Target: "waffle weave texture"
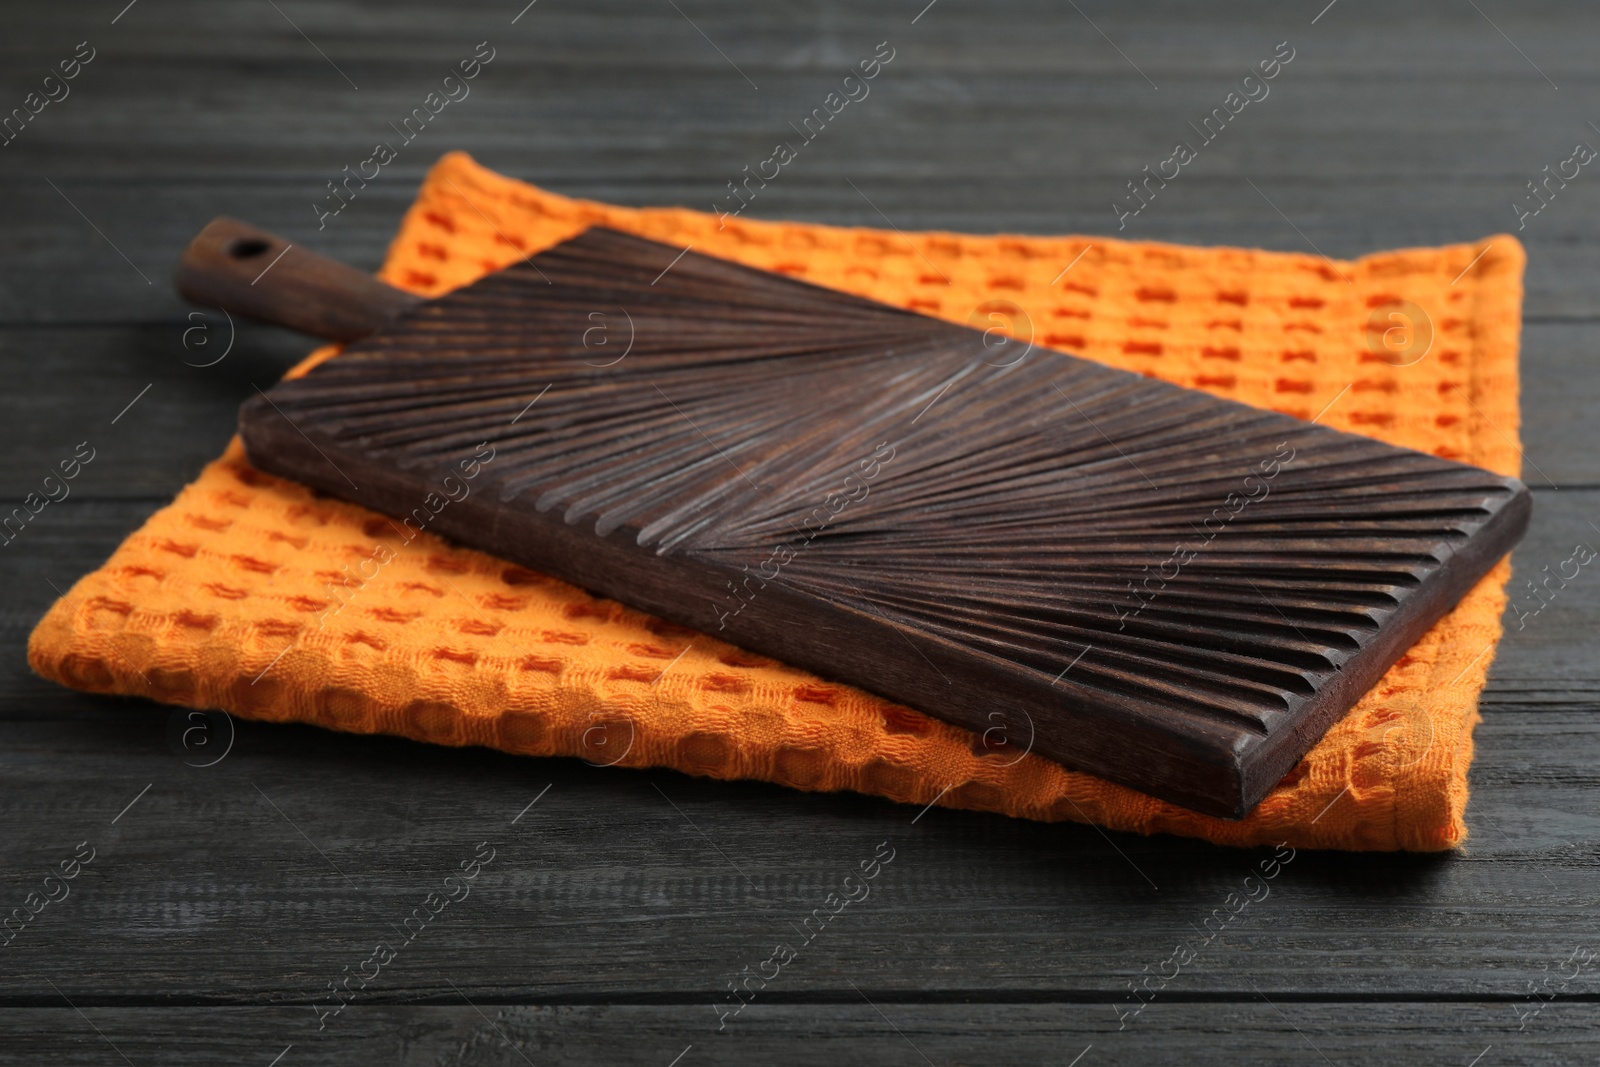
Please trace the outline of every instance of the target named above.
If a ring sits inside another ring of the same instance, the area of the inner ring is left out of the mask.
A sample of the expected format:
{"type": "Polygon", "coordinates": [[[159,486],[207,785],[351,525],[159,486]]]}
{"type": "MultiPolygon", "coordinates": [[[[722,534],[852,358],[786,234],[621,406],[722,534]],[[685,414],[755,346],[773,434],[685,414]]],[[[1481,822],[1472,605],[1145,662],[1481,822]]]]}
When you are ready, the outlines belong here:
{"type": "MultiPolygon", "coordinates": [[[[1510,564],[1504,560],[1398,662],[1245,820],[1204,817],[754,654],[425,534],[405,548],[382,517],[250,468],[236,438],[224,454],[49,610],[30,638],[29,661],[38,674],[75,688],[366,733],[722,778],[765,780],[804,790],[852,790],[895,800],[1196,837],[1227,845],[1279,844],[1353,850],[1443,850],[1461,843],[1477,702],[1500,630],[1510,564]],[[338,612],[326,590],[383,544],[398,554],[338,612]]],[[[677,209],[634,209],[566,198],[495,174],[456,152],[434,166],[390,250],[381,278],[423,296],[436,296],[599,224],[955,321],[1000,329],[1118,367],[1511,475],[1519,473],[1517,352],[1524,250],[1511,236],[1334,262],[1318,256],[1077,237],[980,237],[763,222],[677,209]]],[[[301,374],[338,350],[323,348],[290,373],[301,374]]]]}

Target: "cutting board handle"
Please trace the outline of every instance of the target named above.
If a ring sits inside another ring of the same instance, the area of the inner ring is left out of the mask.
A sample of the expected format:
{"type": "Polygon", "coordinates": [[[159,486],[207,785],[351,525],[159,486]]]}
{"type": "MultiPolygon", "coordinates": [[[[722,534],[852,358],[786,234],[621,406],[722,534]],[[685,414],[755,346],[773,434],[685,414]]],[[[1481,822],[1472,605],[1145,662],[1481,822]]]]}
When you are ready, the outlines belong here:
{"type": "Polygon", "coordinates": [[[174,275],[178,293],[193,303],[218,307],[234,314],[283,326],[327,340],[353,341],[378,332],[423,300],[386,284],[354,268],[315,253],[235,219],[220,216],[206,225],[185,249],[174,275]]]}

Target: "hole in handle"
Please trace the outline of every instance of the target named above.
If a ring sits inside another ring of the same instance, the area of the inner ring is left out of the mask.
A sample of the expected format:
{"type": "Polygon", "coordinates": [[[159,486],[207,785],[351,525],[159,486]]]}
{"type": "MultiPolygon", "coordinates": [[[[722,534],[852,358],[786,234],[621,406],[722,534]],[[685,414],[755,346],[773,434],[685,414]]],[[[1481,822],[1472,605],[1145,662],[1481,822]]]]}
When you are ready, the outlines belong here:
{"type": "Polygon", "coordinates": [[[271,247],[270,242],[257,237],[242,237],[234,240],[227,246],[227,253],[232,257],[238,259],[248,259],[262,254],[271,247]]]}

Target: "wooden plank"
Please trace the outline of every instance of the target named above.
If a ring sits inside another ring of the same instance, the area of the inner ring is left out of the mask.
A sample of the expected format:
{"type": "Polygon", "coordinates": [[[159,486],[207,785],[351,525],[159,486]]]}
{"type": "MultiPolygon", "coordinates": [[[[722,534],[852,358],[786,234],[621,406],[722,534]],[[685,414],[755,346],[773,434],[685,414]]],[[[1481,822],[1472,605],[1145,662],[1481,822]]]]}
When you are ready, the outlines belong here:
{"type": "Polygon", "coordinates": [[[4,813],[13,830],[0,892],[16,906],[83,840],[97,851],[62,902],[49,905],[10,942],[0,1001],[38,1003],[40,973],[76,1000],[199,998],[210,1004],[313,1003],[385,940],[401,949],[371,994],[391,1002],[447,1001],[457,987],[476,1000],[558,999],[574,1003],[720,990],[748,964],[754,971],[782,943],[798,950],[781,988],[799,995],[859,987],[953,996],[999,990],[1024,999],[1056,990],[1115,1001],[1183,944],[1195,954],[1173,994],[1249,1000],[1253,983],[1299,996],[1517,997],[1579,946],[1596,947],[1589,858],[1600,839],[1593,799],[1600,729],[1584,714],[1490,714],[1473,813],[1482,831],[1464,855],[1439,857],[1296,855],[1264,898],[1232,919],[1226,902],[1265,856],[1179,841],[943,811],[928,813],[850,795],[804,795],[770,786],[693,780],[662,771],[640,774],[242,722],[230,755],[213,768],[189,768],[168,746],[172,711],[128,707],[121,716],[75,714],[6,722],[4,813]],[[487,840],[495,855],[466,896],[407,940],[415,910],[487,840]],[[825,925],[811,913],[886,840],[895,851],[865,898],[825,925]]]}
{"type": "Polygon", "coordinates": [[[1600,627],[1600,576],[1589,566],[1565,565],[1580,544],[1600,550],[1600,498],[1591,490],[1535,490],[1534,514],[1528,536],[1513,554],[1513,576],[1507,590],[1512,599],[1504,620],[1506,631],[1484,699],[1527,707],[1548,702],[1593,705],[1600,693],[1589,681],[1599,674],[1592,651],[1593,636],[1600,627]],[[1550,575],[1550,583],[1535,593],[1528,582],[1543,581],[1550,575]],[[1564,582],[1560,576],[1576,571],[1577,577],[1564,582]]]}
{"type": "MultiPolygon", "coordinates": [[[[259,386],[266,388],[310,349],[305,338],[272,328],[253,329],[230,342],[230,326],[222,314],[210,310],[163,326],[0,329],[0,354],[13,384],[0,399],[0,438],[11,457],[0,477],[0,499],[9,513],[29,493],[61,495],[62,489],[44,486],[45,476],[62,474],[61,461],[93,456],[66,486],[66,502],[128,498],[165,501],[221,452],[236,428],[238,404],[259,386]]],[[[50,530],[64,533],[57,523],[59,505],[51,503],[29,522],[27,536],[50,530]]]]}
{"type": "MultiPolygon", "coordinates": [[[[1440,189],[1414,178],[1252,180],[1273,198],[1270,205],[1239,175],[1194,175],[1119,234],[1109,200],[1125,178],[1013,174],[943,182],[936,190],[901,167],[882,175],[843,163],[802,172],[749,209],[751,217],[883,227],[885,217],[901,230],[940,229],[979,233],[1098,234],[1192,244],[1244,246],[1351,257],[1395,247],[1460,242],[1515,229],[1515,219],[1503,211],[1507,179],[1460,179],[1440,189]],[[869,205],[846,179],[873,198],[869,205]]],[[[44,183],[0,179],[0,191],[17,211],[0,225],[0,235],[13,247],[39,248],[25,268],[0,269],[0,323],[180,322],[189,308],[172,295],[166,280],[183,246],[212,216],[230,213],[355,266],[375,269],[421,176],[395,174],[393,184],[373,188],[320,233],[312,206],[323,178],[197,183],[176,177],[154,189],[92,179],[68,180],[61,187],[116,246],[107,243],[44,183]],[[88,308],[57,283],[63,276],[98,298],[88,308]]],[[[1600,308],[1584,279],[1600,271],[1600,198],[1592,207],[1575,195],[1568,210],[1543,231],[1522,234],[1530,253],[1525,309],[1532,318],[1596,318],[1600,308]]],[[[709,212],[719,191],[749,158],[687,178],[594,178],[565,181],[491,152],[478,152],[481,162],[563,193],[633,205],[685,205],[709,212]]]]}
{"type": "MultiPolygon", "coordinates": [[[[232,1003],[309,998],[412,911],[484,839],[500,850],[474,894],[414,945],[425,964],[395,972],[383,995],[409,1000],[451,996],[444,974],[474,998],[559,996],[577,1002],[718,988],[746,963],[757,964],[884,840],[898,851],[871,895],[825,932],[785,986],[798,992],[862,989],[1082,991],[1109,997],[1165,958],[1237,890],[1259,856],[1168,838],[1145,838],[949,811],[927,813],[851,795],[807,795],[771,786],[694,780],[666,772],[632,773],[289,727],[239,722],[233,750],[213,769],[172,740],[196,722],[171,709],[62,692],[20,675],[20,638],[51,592],[25,583],[7,614],[0,814],[12,828],[0,893],[19,904],[42,873],[87,839],[100,851],[57,911],[46,911],[7,949],[14,963],[0,1000],[34,996],[33,976],[62,960],[98,960],[51,976],[73,998],[205,996],[232,1003]],[[549,784],[551,790],[513,826],[510,822],[549,784]]],[[[1268,898],[1230,924],[1189,973],[1185,993],[1248,999],[1254,983],[1295,995],[1521,996],[1526,983],[1600,936],[1589,910],[1590,855],[1600,842],[1595,797],[1600,751],[1591,680],[1562,690],[1547,682],[1538,699],[1487,705],[1473,777],[1472,840],[1464,855],[1437,857],[1299,855],[1268,898]]],[[[98,558],[148,504],[73,504],[73,540],[17,541],[16,574],[98,558]]],[[[1572,616],[1538,618],[1539,645],[1508,642],[1500,669],[1562,642],[1579,657],[1599,598],[1590,584],[1573,584],[1572,616]]],[[[1573,514],[1593,514],[1600,493],[1562,494],[1573,514]]]]}
{"type": "MultiPolygon", "coordinates": [[[[506,48],[475,85],[320,234],[312,207],[344,164],[357,162],[433,85],[418,65],[446,68],[456,55],[438,42],[460,33],[455,17],[418,4],[381,15],[386,34],[352,33],[329,15],[306,22],[369,83],[357,93],[273,12],[194,4],[144,9],[124,20],[70,98],[48,110],[7,149],[11,167],[0,183],[14,209],[0,227],[8,246],[30,250],[25,269],[0,273],[0,321],[180,319],[163,277],[183,242],[212,214],[231,210],[360,265],[373,265],[425,165],[448,148],[467,148],[494,166],[570,193],[638,203],[710,205],[820,101],[856,53],[887,34],[905,47],[855,111],[847,111],[751,208],[752,215],[882,225],[882,218],[843,179],[855,180],[900,228],[1115,233],[1111,200],[1224,96],[1238,76],[1282,33],[1301,49],[1264,98],[1124,230],[1123,236],[1323,251],[1340,257],[1399,245],[1464,240],[1518,225],[1510,203],[1592,131],[1560,109],[1543,106],[1554,92],[1489,23],[1470,10],[1430,21],[1417,11],[1400,17],[1349,1],[1312,27],[1267,8],[1239,7],[1221,16],[1170,8],[1145,22],[1097,16],[1165,84],[1158,93],[1076,14],[1025,5],[1004,16],[939,7],[912,28],[895,9],[831,14],[827,27],[733,25],[733,8],[708,4],[701,18],[739,40],[740,63],[766,87],[756,94],[676,14],[534,9],[522,25],[482,29],[506,48]],[[172,111],[197,80],[211,86],[204,111],[172,111]],[[55,281],[69,274],[100,298],[87,310],[55,281]],[[198,52],[172,63],[175,38],[198,52]]],[[[1578,178],[1527,226],[1530,314],[1593,317],[1600,196],[1578,178]]],[[[1580,92],[1591,74],[1572,44],[1597,15],[1548,7],[1521,11],[1511,29],[1545,69],[1580,92]]],[[[7,41],[20,61],[45,62],[66,28],[40,14],[7,41]]]]}
{"type": "Polygon", "coordinates": [[[1600,463],[1593,463],[1594,413],[1600,410],[1600,375],[1593,371],[1597,334],[1594,324],[1543,322],[1524,325],[1521,353],[1522,387],[1522,419],[1521,436],[1525,446],[1523,477],[1528,485],[1542,489],[1600,485],[1600,463]]]}
{"type": "MultiPolygon", "coordinates": [[[[1539,70],[1581,94],[1595,77],[1578,42],[1597,25],[1595,12],[1529,4],[1503,23],[1523,54],[1474,11],[1400,10],[1349,0],[1317,23],[1262,3],[1199,11],[1172,4],[1150,5],[1132,17],[1096,4],[1084,15],[1040,2],[966,10],[946,4],[913,23],[899,4],[836,7],[820,18],[784,13],[757,23],[727,1],[697,3],[694,24],[727,46],[722,55],[672,9],[638,3],[534,8],[515,27],[497,10],[463,16],[418,3],[302,10],[297,18],[322,55],[272,10],[189,2],[131,14],[101,40],[104,54],[77,85],[78,102],[46,111],[26,133],[41,168],[89,173],[84,145],[113,152],[124,175],[254,175],[273,169],[323,170],[329,155],[363,150],[411,109],[479,36],[491,40],[498,53],[469,98],[441,113],[439,132],[571,173],[584,159],[550,158],[551,148],[582,146],[582,155],[607,157],[601,174],[669,160],[692,163],[692,149],[673,136],[762,150],[789,118],[806,114],[865,50],[887,37],[897,49],[894,79],[879,86],[885,163],[937,152],[952,175],[1021,162],[1044,173],[1136,171],[1221,99],[1280,40],[1290,40],[1296,55],[1264,100],[1241,116],[1252,134],[1215,147],[1219,162],[1247,152],[1245,172],[1452,174],[1471,152],[1477,174],[1523,175],[1529,162],[1586,134],[1571,114],[1529,114],[1560,99],[1539,70]],[[204,108],[179,105],[185,85],[208,84],[204,108]],[[95,122],[95,112],[111,109],[127,120],[109,129],[95,122]],[[932,142],[918,128],[937,122],[952,135],[932,142]],[[1476,152],[1490,138],[1505,151],[1476,152]],[[1384,123],[1367,121],[1384,104],[1384,123]]],[[[72,34],[57,15],[22,17],[0,52],[19,64],[54,55],[72,34]]],[[[865,138],[860,126],[840,124],[842,137],[865,138]]]]}
{"type": "MultiPolygon", "coordinates": [[[[167,750],[171,710],[57,691],[20,671],[20,642],[57,585],[92,566],[225,441],[238,400],[303,349],[299,339],[261,334],[208,373],[179,366],[185,309],[168,294],[165,274],[185,240],[211,215],[232,211],[371,269],[427,162],[449,147],[571,195],[704,207],[830,89],[862,44],[890,38],[901,51],[887,77],[750,210],[761,217],[884,225],[847,176],[901,227],[1109,233],[1109,200],[1278,39],[1300,50],[1272,93],[1129,226],[1129,236],[1354,253],[1514,229],[1510,200],[1593,131],[1558,101],[1591,88],[1595,12],[1553,4],[1444,8],[1343,1],[1325,14],[1238,2],[1222,8],[1083,6],[1116,48],[1067,7],[937,4],[915,24],[899,5],[772,12],[761,22],[726,0],[682,6],[762,87],[758,94],[678,15],[638,5],[537,6],[513,28],[510,9],[461,12],[425,3],[283,6],[363,87],[357,93],[271,8],[191,2],[136,6],[113,27],[60,4],[17,8],[0,43],[9,70],[45,69],[89,34],[102,55],[1,157],[0,323],[101,323],[101,330],[0,331],[11,386],[0,406],[8,455],[49,464],[153,381],[66,502],[0,557],[8,597],[0,613],[0,806],[11,829],[0,892],[27,892],[33,870],[91,832],[107,846],[58,913],[44,912],[11,951],[2,1062],[121,1062],[40,979],[55,980],[135,1062],[272,1062],[302,1062],[521,1063],[441,979],[454,980],[537,1060],[665,1063],[728,1060],[1042,1061],[1159,1062],[1328,1059],[1338,1062],[1568,1063],[1591,1051],[1593,1002],[1551,1004],[1517,1034],[1529,987],[1594,938],[1588,909],[1595,849],[1596,683],[1587,644],[1600,612],[1585,575],[1505,643],[1484,703],[1468,853],[1459,857],[1298,857],[1276,891],[1119,1035],[1112,1000],[1232,890],[1249,857],[1192,843],[1110,836],[1163,889],[1153,891],[1095,831],[932,811],[838,938],[795,966],[791,996],[826,1003],[755,1003],[721,1047],[706,994],[748,962],[855,850],[906,832],[907,811],[874,801],[611,771],[244,723],[237,751],[208,773],[167,750]],[[453,865],[473,818],[512,812],[549,781],[535,845],[454,919],[382,996],[436,999],[438,1007],[349,1009],[319,1045],[309,995],[356,958],[389,902],[410,907],[434,865],[453,865]],[[343,164],[357,162],[465,48],[488,37],[502,52],[474,89],[321,234],[309,205],[343,164]],[[383,880],[374,893],[355,892],[253,790],[267,788],[352,875],[383,880]],[[200,1004],[217,989],[226,1001],[303,1000],[278,1008],[101,1007],[118,999],[200,1004]],[[150,279],[149,285],[42,177],[49,176],[150,279]],[[713,847],[645,784],[652,776],[717,844],[713,847]],[[861,1003],[847,981],[867,991],[917,1050],[861,1003]],[[153,788],[113,827],[108,819],[146,783],[153,788]],[[552,1004],[557,997],[662,1003],[552,1004]],[[1117,48],[1160,83],[1153,91],[1117,48]]],[[[1581,176],[1527,226],[1529,315],[1526,348],[1529,457],[1563,487],[1598,485],[1586,431],[1596,385],[1588,360],[1600,251],[1595,194],[1581,176]]],[[[1560,561],[1600,509],[1592,492],[1541,493],[1518,572],[1560,561]]],[[[0,473],[4,495],[31,489],[25,462],[0,473]]],[[[1571,992],[1593,998],[1592,971],[1571,992]]]]}
{"type": "Polygon", "coordinates": [[[548,1063],[695,1067],[704,1064],[872,1062],[893,1065],[1021,1063],[1112,1064],[1180,1063],[1224,1067],[1242,1062],[1321,1062],[1319,1052],[1337,1065],[1389,1065],[1404,1059],[1465,1064],[1484,1052],[1482,1064],[1545,1065],[1574,1063],[1589,1053],[1600,1012],[1592,1003],[1549,1003],[1519,1032],[1518,1019],[1530,1006],[1495,1001],[1374,1003],[1286,999],[1268,986],[1260,996],[1239,1004],[1154,1002],[1138,1022],[1118,1033],[1116,1016],[1102,1001],[907,1003],[893,994],[833,996],[823,1003],[756,1002],[722,1034],[704,1001],[588,1006],[495,1004],[352,1008],[320,1034],[309,1008],[86,1007],[81,1015],[63,1006],[7,1010],[8,1040],[0,1051],[0,1064],[97,1065],[122,1062],[112,1045],[135,1064],[267,1063],[283,1052],[282,1066],[357,1063],[401,1067],[512,1067],[548,1063]]]}

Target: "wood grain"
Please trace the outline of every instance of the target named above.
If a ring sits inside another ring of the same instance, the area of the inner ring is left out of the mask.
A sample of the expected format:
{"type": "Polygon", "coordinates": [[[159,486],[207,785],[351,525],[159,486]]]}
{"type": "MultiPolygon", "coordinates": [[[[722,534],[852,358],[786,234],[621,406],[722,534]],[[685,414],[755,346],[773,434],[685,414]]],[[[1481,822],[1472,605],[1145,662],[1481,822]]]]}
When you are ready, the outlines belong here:
{"type": "MultiPolygon", "coordinates": [[[[165,746],[169,709],[66,692],[28,674],[21,644],[53,592],[93,566],[226,443],[238,404],[305,352],[303,338],[257,328],[215,367],[181,346],[189,310],[161,282],[188,239],[209,217],[232,210],[364,269],[375,269],[426,163],[449,147],[568,195],[702,207],[828,89],[857,42],[900,46],[895,75],[751,214],[883,227],[884,219],[843,181],[848,176],[902,229],[1106,233],[1112,190],[1276,40],[1303,49],[1251,126],[1195,168],[1140,237],[1351,254],[1515,230],[1508,199],[1587,130],[1600,10],[1549,2],[1463,6],[1342,0],[1312,26],[1324,4],[1078,5],[1161,88],[1157,93],[1070,5],[939,3],[912,27],[920,2],[749,6],[712,0],[678,4],[762,89],[756,94],[669,6],[616,2],[507,8],[404,0],[280,6],[362,86],[354,92],[271,6],[174,0],[125,6],[13,5],[0,44],[16,95],[88,35],[102,55],[0,160],[0,353],[9,377],[0,397],[1,493],[20,502],[31,466],[49,466],[154,381],[56,515],[0,554],[0,808],[7,826],[0,890],[25,893],[35,868],[154,780],[148,823],[120,822],[128,861],[35,943],[0,998],[0,1063],[123,1063],[42,980],[47,974],[136,1063],[267,1063],[294,1040],[280,1067],[360,1062],[443,1065],[484,1023],[439,977],[448,976],[541,1063],[642,1063],[753,1062],[926,1062],[860,1001],[859,987],[936,1063],[1072,1062],[1094,1063],[1322,1063],[1306,1037],[1338,1064],[1437,1062],[1569,1064],[1591,1054],[1593,980],[1513,1034],[1531,982],[1586,942],[1600,832],[1600,676],[1593,653],[1600,585],[1577,583],[1528,631],[1507,635],[1484,698],[1465,853],[1419,866],[1405,857],[1331,858],[1192,978],[1191,1001],[1153,1005],[1130,1031],[1099,1037],[1078,1020],[1116,1018],[1103,999],[1220,901],[1249,862],[1188,841],[1108,836],[1162,887],[1155,893],[1094,830],[930,811],[899,881],[814,971],[794,974],[814,1002],[773,1005],[727,1053],[699,1028],[700,995],[766,939],[764,901],[699,834],[632,774],[575,767],[589,783],[528,864],[529,877],[432,960],[433,983],[395,990],[397,1002],[312,1041],[285,1032],[308,1006],[227,1008],[205,999],[219,988],[251,1005],[291,1001],[336,973],[371,921],[357,897],[253,791],[185,767],[165,746]],[[467,45],[488,36],[501,51],[492,75],[323,232],[308,205],[467,45]],[[148,286],[40,176],[47,175],[156,283],[148,286]],[[641,1004],[612,1006],[625,980],[641,1004]]],[[[1594,445],[1600,197],[1587,172],[1529,229],[1523,408],[1535,518],[1514,566],[1531,571],[1564,558],[1600,511],[1600,459],[1594,445]]],[[[348,817],[398,876],[414,852],[446,858],[478,813],[521,808],[560,763],[264,727],[216,769],[293,792],[295,818],[317,841],[348,817]]],[[[908,814],[891,804],[667,777],[662,788],[760,887],[817,886],[831,864],[903,830],[908,814]]],[[[465,1063],[524,1064],[518,1055],[479,1042],[465,1063]]]]}
{"type": "Polygon", "coordinates": [[[1210,814],[1240,818],[1523,533],[1532,502],[1515,480],[1022,343],[615,231],[596,228],[417,309],[304,377],[284,382],[241,407],[240,431],[253,464],[541,571],[748,648],[873,691],[979,733],[996,728],[1048,758],[1210,814]],[[456,506],[427,508],[443,492],[456,506]]]}
{"type": "Polygon", "coordinates": [[[351,1016],[344,1034],[305,1034],[306,1008],[108,1008],[86,1012],[103,1036],[67,1007],[14,1010],[13,1062],[48,1062],[75,1067],[119,1062],[107,1038],[138,1064],[266,1063],[292,1043],[283,1064],[348,1062],[399,1067],[516,1067],[550,1062],[665,1067],[682,1054],[682,1064],[790,1063],[826,1067],[860,1056],[890,1067],[1009,1062],[1067,1064],[1086,1051],[1079,1064],[1133,1065],[1166,1062],[1176,1054],[1197,1067],[1229,1067],[1240,1062],[1320,1062],[1316,1049],[1338,1065],[1385,1067],[1400,1058],[1448,1057],[1443,1062],[1465,1064],[1487,1048],[1499,1065],[1544,1065],[1583,1062],[1600,1012],[1592,1003],[1554,1003],[1540,1015],[1534,1032],[1518,1032],[1514,1005],[1492,1000],[1374,1003],[1363,1000],[1257,999],[1238,1003],[1178,1001],[1164,1006],[1160,1026],[1117,1032],[1115,1017],[1100,1005],[1067,998],[1025,1003],[907,1002],[897,994],[815,1003],[773,1003],[741,1033],[698,1032],[699,1003],[615,1004],[601,1006],[456,1004],[406,1009],[368,1008],[351,1016]],[[216,1023],[178,1045],[159,1040],[197,1013],[216,1023]],[[1350,1016],[1362,1018],[1361,1036],[1350,1034],[1350,1016]]]}
{"type": "Polygon", "coordinates": [[[257,320],[272,322],[321,338],[342,342],[366,337],[387,326],[421,302],[419,298],[385,284],[359,270],[317,254],[234,219],[220,217],[207,224],[186,247],[175,272],[175,288],[184,299],[257,320]]]}

